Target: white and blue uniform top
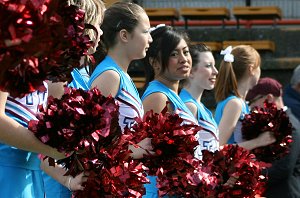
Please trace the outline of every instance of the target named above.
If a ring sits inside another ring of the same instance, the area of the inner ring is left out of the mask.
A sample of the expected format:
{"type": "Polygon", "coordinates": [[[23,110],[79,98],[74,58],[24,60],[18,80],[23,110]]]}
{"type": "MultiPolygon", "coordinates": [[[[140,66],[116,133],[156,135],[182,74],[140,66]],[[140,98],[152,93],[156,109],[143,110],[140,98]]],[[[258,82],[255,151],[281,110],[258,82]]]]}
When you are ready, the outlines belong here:
{"type": "Polygon", "coordinates": [[[75,68],[71,73],[73,79],[71,83],[68,84],[68,87],[70,87],[78,89],[80,88],[84,90],[89,90],[88,82],[89,80],[89,76],[87,72],[88,72],[88,67],[86,67],[79,69],[75,68]]]}
{"type": "MultiPolygon", "coordinates": [[[[37,120],[36,115],[38,111],[40,105],[46,107],[47,98],[49,93],[45,90],[41,91],[37,91],[30,93],[22,98],[15,98],[8,96],[5,108],[6,115],[10,117],[22,125],[27,128],[29,120],[37,120]]],[[[23,168],[31,170],[40,170],[40,161],[38,158],[36,153],[29,152],[15,148],[5,144],[0,143],[0,164],[4,166],[10,166],[23,168]]],[[[47,85],[44,81],[44,85],[47,89],[47,85]]]]}
{"type": "MultiPolygon", "coordinates": [[[[135,85],[129,75],[122,70],[115,62],[110,56],[106,56],[104,60],[98,65],[93,73],[90,78],[88,85],[90,87],[95,79],[105,71],[112,70],[118,73],[120,77],[120,82],[119,89],[115,97],[116,100],[119,106],[119,125],[123,131],[126,126],[130,128],[135,122],[135,118],[139,118],[142,119],[144,115],[144,111],[141,99],[140,99],[138,91],[135,85]]],[[[115,83],[113,82],[106,82],[109,83],[115,83]]]]}
{"type": "Polygon", "coordinates": [[[236,98],[237,99],[241,101],[242,106],[242,110],[241,112],[240,117],[234,130],[233,133],[230,138],[227,142],[229,144],[234,144],[243,142],[241,130],[242,126],[242,121],[247,113],[248,115],[250,111],[248,106],[245,101],[238,97],[234,95],[232,95],[221,101],[217,104],[217,105],[215,113],[215,119],[218,125],[223,115],[224,108],[228,102],[229,101],[236,98]]]}
{"type": "Polygon", "coordinates": [[[195,152],[195,156],[199,159],[201,159],[202,153],[201,151],[205,149],[213,152],[219,149],[219,131],[218,126],[212,115],[211,111],[204,106],[203,103],[200,103],[193,98],[191,94],[186,90],[182,89],[179,95],[183,102],[186,103],[192,103],[196,105],[197,109],[197,116],[198,124],[203,128],[197,133],[196,138],[198,139],[199,145],[196,150],[195,152]]]}
{"type": "Polygon", "coordinates": [[[197,121],[190,111],[186,106],[177,93],[172,90],[160,82],[156,80],[150,82],[142,97],[142,101],[143,100],[148,96],[153,93],[157,93],[158,92],[162,93],[167,96],[168,100],[169,100],[174,112],[175,113],[179,115],[183,120],[184,118],[184,123],[187,123],[199,125],[197,121]]]}

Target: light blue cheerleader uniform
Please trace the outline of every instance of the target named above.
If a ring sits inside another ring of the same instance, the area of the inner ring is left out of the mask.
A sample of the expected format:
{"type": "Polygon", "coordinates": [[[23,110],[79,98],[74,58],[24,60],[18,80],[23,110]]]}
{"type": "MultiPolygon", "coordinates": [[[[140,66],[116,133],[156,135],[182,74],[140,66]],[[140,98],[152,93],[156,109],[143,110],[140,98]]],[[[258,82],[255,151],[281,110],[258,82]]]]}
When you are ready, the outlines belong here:
{"type": "MultiPolygon", "coordinates": [[[[29,152],[15,148],[5,144],[0,143],[0,198],[44,198],[44,187],[42,175],[42,172],[40,168],[40,161],[36,153],[29,152]]],[[[45,106],[47,99],[48,94],[46,90],[33,92],[22,98],[13,98],[8,96],[5,108],[6,115],[10,117],[19,123],[23,126],[27,128],[30,120],[36,119],[36,113],[40,104],[45,106]]],[[[47,87],[46,83],[43,84],[47,87]]]]}
{"type": "Polygon", "coordinates": [[[84,90],[89,90],[88,84],[89,78],[90,78],[88,74],[89,70],[89,67],[85,67],[80,69],[75,68],[72,72],[71,74],[73,79],[71,83],[68,84],[68,87],[72,87],[78,89],[80,88],[84,90]]]}
{"type": "Polygon", "coordinates": [[[250,112],[249,109],[248,105],[240,98],[236,96],[232,95],[221,101],[217,104],[217,105],[215,113],[215,119],[217,123],[218,124],[219,124],[222,117],[224,108],[228,102],[229,101],[236,98],[236,99],[240,100],[242,105],[242,109],[239,120],[238,121],[233,133],[227,143],[230,144],[234,144],[243,142],[241,130],[242,126],[242,121],[244,118],[244,116],[250,112]]]}
{"type": "Polygon", "coordinates": [[[198,140],[199,144],[196,149],[195,152],[195,157],[199,159],[203,158],[202,157],[202,153],[201,151],[205,149],[213,152],[217,150],[219,150],[219,133],[218,126],[212,115],[211,111],[205,107],[203,103],[199,102],[193,98],[193,97],[186,89],[182,89],[179,95],[182,100],[185,104],[188,103],[193,103],[197,108],[197,119],[199,124],[203,129],[198,132],[196,136],[198,140]]]}
{"type": "MultiPolygon", "coordinates": [[[[50,176],[43,172],[44,185],[45,189],[46,198],[70,198],[71,196],[71,191],[70,191],[63,185],[58,182],[50,176]]],[[[68,87],[72,87],[78,89],[80,88],[84,90],[88,90],[88,84],[89,76],[87,73],[87,69],[89,68],[83,68],[79,70],[76,67],[72,72],[71,74],[73,79],[71,83],[68,84],[68,87]]]]}
{"type": "MultiPolygon", "coordinates": [[[[97,66],[95,70],[92,74],[89,81],[88,86],[90,87],[95,79],[105,71],[112,70],[118,73],[120,77],[120,83],[118,91],[115,97],[116,101],[119,106],[119,124],[122,130],[126,127],[130,128],[135,123],[135,119],[138,118],[142,119],[144,115],[144,111],[141,99],[140,99],[138,91],[130,76],[121,69],[110,56],[106,56],[104,60],[97,66]]],[[[110,83],[115,83],[113,82],[107,82],[110,83]]]]}
{"type": "MultiPolygon", "coordinates": [[[[178,95],[178,94],[160,82],[156,80],[150,82],[142,97],[142,101],[143,100],[148,96],[153,93],[157,93],[158,92],[162,93],[167,96],[168,100],[169,100],[171,105],[174,112],[184,119],[185,123],[198,124],[197,120],[195,118],[178,95]]],[[[149,180],[150,180],[150,184],[146,184],[144,185],[146,189],[146,195],[143,196],[143,198],[155,198],[159,197],[158,194],[158,190],[156,186],[156,176],[148,176],[149,180]]]]}

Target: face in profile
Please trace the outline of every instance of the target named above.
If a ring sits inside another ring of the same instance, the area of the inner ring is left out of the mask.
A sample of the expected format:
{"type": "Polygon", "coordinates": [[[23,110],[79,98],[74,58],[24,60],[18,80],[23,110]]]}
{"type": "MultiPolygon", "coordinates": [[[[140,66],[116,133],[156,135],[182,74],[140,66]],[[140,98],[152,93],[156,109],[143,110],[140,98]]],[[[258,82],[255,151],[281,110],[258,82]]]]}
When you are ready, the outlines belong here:
{"type": "Polygon", "coordinates": [[[212,53],[208,51],[206,52],[199,52],[198,54],[198,58],[199,62],[197,63],[193,63],[195,64],[191,71],[190,80],[191,82],[201,89],[206,90],[210,90],[214,88],[218,71],[215,66],[215,60],[212,53]]]}
{"type": "Polygon", "coordinates": [[[148,16],[144,12],[140,14],[139,22],[138,24],[130,35],[129,42],[130,43],[129,52],[131,54],[131,58],[132,60],[141,59],[145,57],[146,55],[146,51],[148,50],[149,46],[152,41],[152,38],[149,31],[150,29],[150,24],[148,16]]]}

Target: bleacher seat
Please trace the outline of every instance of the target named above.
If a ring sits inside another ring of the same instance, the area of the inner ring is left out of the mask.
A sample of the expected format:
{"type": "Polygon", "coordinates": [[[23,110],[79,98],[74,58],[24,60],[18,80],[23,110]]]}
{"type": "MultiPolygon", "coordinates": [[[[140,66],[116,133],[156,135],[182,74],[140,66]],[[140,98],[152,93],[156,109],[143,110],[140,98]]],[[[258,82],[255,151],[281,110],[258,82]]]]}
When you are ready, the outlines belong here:
{"type": "Polygon", "coordinates": [[[177,9],[175,8],[145,8],[145,10],[151,22],[153,20],[161,21],[165,21],[170,20],[173,27],[174,25],[174,21],[179,19],[179,13],[177,9]]]}
{"type": "Polygon", "coordinates": [[[223,27],[225,26],[224,21],[226,19],[230,19],[230,14],[229,10],[225,7],[218,7],[202,8],[182,7],[180,10],[180,15],[184,18],[185,22],[185,27],[187,30],[188,24],[188,20],[222,20],[223,27]]]}
{"type": "Polygon", "coordinates": [[[245,6],[239,6],[237,7],[233,7],[233,9],[232,11],[237,21],[237,28],[239,28],[239,21],[240,19],[245,20],[255,20],[253,19],[260,20],[264,20],[269,19],[274,21],[273,23],[274,27],[276,25],[276,21],[277,19],[281,19],[282,17],[281,9],[279,7],[275,6],[265,6],[261,7],[245,6]]]}
{"type": "Polygon", "coordinates": [[[267,40],[257,40],[253,41],[223,41],[223,46],[224,50],[227,46],[246,45],[249,45],[256,49],[256,50],[261,51],[269,51],[274,52],[275,50],[275,43],[273,41],[267,40]]]}
{"type": "Polygon", "coordinates": [[[222,50],[222,43],[220,42],[205,42],[197,41],[193,41],[192,40],[191,45],[201,44],[202,43],[208,46],[212,51],[213,52],[218,52],[222,50]]]}
{"type": "Polygon", "coordinates": [[[105,0],[103,1],[104,3],[106,8],[107,8],[113,4],[120,1],[121,0],[105,0]]]}
{"type": "Polygon", "coordinates": [[[146,78],[144,77],[132,77],[132,79],[135,84],[137,88],[138,89],[142,89],[145,83],[146,78]]]}

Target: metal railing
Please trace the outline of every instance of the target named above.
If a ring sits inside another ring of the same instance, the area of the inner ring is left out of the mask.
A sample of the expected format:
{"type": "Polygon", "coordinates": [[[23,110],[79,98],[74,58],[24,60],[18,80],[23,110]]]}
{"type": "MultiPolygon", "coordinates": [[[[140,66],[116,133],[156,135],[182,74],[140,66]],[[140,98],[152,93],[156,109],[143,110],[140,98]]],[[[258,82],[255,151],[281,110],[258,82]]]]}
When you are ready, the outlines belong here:
{"type": "MultiPolygon", "coordinates": [[[[140,0],[137,2],[145,8],[156,8],[160,7],[162,8],[167,7],[171,7],[179,9],[179,8],[184,7],[226,7],[231,10],[235,6],[245,6],[246,4],[246,0],[140,0]]],[[[277,6],[281,8],[283,16],[283,18],[288,19],[300,19],[300,14],[299,10],[300,6],[300,0],[251,0],[251,6],[277,6]]]]}

